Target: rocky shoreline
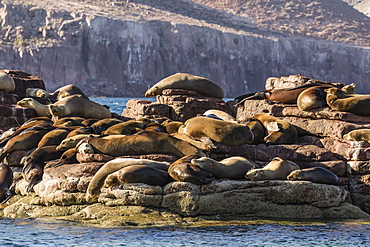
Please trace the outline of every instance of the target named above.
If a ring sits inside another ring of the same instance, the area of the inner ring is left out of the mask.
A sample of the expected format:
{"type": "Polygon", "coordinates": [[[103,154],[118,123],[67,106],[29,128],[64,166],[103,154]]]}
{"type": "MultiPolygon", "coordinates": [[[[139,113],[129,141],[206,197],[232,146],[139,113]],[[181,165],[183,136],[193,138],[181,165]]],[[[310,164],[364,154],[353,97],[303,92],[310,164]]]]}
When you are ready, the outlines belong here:
{"type": "MultiPolygon", "coordinates": [[[[317,166],[326,168],[339,177],[339,185],[318,184],[306,181],[286,181],[270,180],[260,181],[217,179],[207,185],[197,185],[187,182],[172,182],[162,187],[143,184],[121,184],[106,188],[102,188],[97,203],[91,204],[86,203],[86,192],[88,185],[96,171],[106,163],[116,157],[100,154],[77,154],[78,163],[68,164],[53,168],[46,168],[41,182],[34,186],[34,192],[27,193],[26,188],[28,183],[22,178],[19,160],[27,152],[21,150],[12,152],[5,160],[13,170],[16,183],[15,190],[17,195],[2,205],[1,217],[21,218],[38,217],[55,218],[105,226],[145,226],[179,224],[196,224],[225,217],[257,217],[273,219],[308,220],[320,219],[331,220],[358,219],[368,219],[370,211],[370,159],[368,143],[343,140],[343,135],[354,129],[369,127],[370,117],[362,117],[349,113],[331,111],[327,109],[313,110],[309,112],[299,110],[297,106],[270,102],[266,100],[249,100],[236,107],[234,101],[228,102],[182,90],[168,89],[158,96],[156,101],[130,100],[119,118],[126,119],[136,119],[140,117],[159,118],[169,118],[180,122],[210,109],[222,110],[236,117],[239,122],[244,122],[256,113],[264,112],[288,121],[297,128],[299,136],[296,144],[270,145],[263,144],[230,146],[215,142],[216,148],[209,153],[209,157],[218,160],[233,156],[243,156],[261,167],[276,156],[293,161],[302,169],[317,166]]],[[[14,101],[7,101],[3,98],[2,108],[9,109],[2,114],[5,118],[23,120],[33,117],[34,111],[14,105],[14,101]],[[12,116],[4,115],[11,110],[12,116]]],[[[146,158],[154,160],[173,162],[178,157],[168,154],[125,155],[130,158],[146,158]]],[[[10,122],[7,126],[1,126],[3,130],[16,125],[10,122]]],[[[26,87],[37,87],[32,81],[26,87]]]]}

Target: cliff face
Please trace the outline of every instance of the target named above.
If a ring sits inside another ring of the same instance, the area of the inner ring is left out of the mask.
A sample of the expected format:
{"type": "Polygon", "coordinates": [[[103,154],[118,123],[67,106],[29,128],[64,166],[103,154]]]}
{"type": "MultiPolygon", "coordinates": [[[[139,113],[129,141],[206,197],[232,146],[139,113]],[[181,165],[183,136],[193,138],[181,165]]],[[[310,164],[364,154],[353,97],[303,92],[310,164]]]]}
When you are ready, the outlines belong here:
{"type": "MultiPolygon", "coordinates": [[[[104,14],[79,13],[68,9],[53,10],[43,6],[1,4],[0,21],[1,25],[0,68],[17,69],[37,75],[43,79],[49,92],[68,83],[76,84],[89,95],[116,96],[142,96],[148,87],[166,76],[179,72],[186,72],[206,77],[223,87],[227,97],[232,97],[248,92],[263,90],[265,80],[272,76],[287,76],[291,74],[301,74],[315,79],[348,84],[355,82],[357,92],[370,92],[366,85],[369,77],[370,53],[369,47],[363,47],[328,41],[302,37],[291,36],[258,28],[244,19],[230,19],[230,25],[221,26],[210,21],[189,21],[179,21],[179,16],[175,15],[173,21],[151,18],[133,14],[124,18],[114,18],[104,14]]],[[[155,8],[149,7],[141,11],[153,12],[155,8]]]]}

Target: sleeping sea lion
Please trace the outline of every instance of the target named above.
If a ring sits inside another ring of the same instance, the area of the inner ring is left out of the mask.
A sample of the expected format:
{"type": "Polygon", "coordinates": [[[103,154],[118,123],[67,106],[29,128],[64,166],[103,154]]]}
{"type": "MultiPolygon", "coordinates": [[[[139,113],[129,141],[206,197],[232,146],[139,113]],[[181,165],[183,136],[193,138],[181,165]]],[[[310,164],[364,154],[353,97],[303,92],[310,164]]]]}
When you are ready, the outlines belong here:
{"type": "Polygon", "coordinates": [[[145,92],[145,97],[152,97],[157,95],[161,95],[162,91],[165,89],[182,89],[196,92],[205,96],[211,97],[218,98],[222,99],[224,97],[224,93],[222,88],[213,82],[205,78],[185,73],[177,73],[167,77],[163,79],[154,85],[149,89],[145,92]]]}
{"type": "Polygon", "coordinates": [[[357,115],[366,116],[370,116],[370,95],[349,95],[345,93],[339,89],[335,88],[324,89],[327,94],[326,99],[327,103],[331,108],[333,110],[338,111],[349,112],[353,113],[357,115]]]}
{"type": "Polygon", "coordinates": [[[35,110],[36,116],[41,117],[51,117],[51,114],[47,105],[44,105],[32,98],[24,98],[16,103],[18,104],[16,105],[27,108],[31,108],[35,110]]]}
{"type": "Polygon", "coordinates": [[[284,160],[278,157],[275,157],[264,167],[260,169],[253,169],[247,172],[245,176],[246,178],[254,181],[265,180],[286,180],[288,175],[293,171],[295,170],[299,170],[300,168],[298,165],[291,161],[284,160]]]}
{"type": "Polygon", "coordinates": [[[182,133],[185,133],[195,138],[196,139],[200,139],[204,137],[208,137],[214,141],[227,145],[237,145],[248,144],[252,143],[254,138],[253,134],[250,129],[247,125],[220,120],[199,116],[188,119],[184,124],[182,128],[182,133]]]}
{"type": "Polygon", "coordinates": [[[172,163],[168,169],[168,172],[173,179],[177,181],[184,182],[190,182],[198,185],[207,184],[208,184],[214,180],[214,178],[212,174],[195,165],[191,163],[191,160],[195,159],[200,158],[199,156],[195,155],[188,155],[183,157],[172,163]]]}
{"type": "Polygon", "coordinates": [[[27,88],[26,91],[26,97],[36,97],[45,98],[49,98],[50,96],[49,92],[46,91],[46,90],[39,88],[27,88]]]}
{"type": "Polygon", "coordinates": [[[152,122],[149,118],[142,118],[135,120],[130,120],[113,125],[102,132],[103,134],[112,135],[129,135],[134,134],[138,132],[137,129],[144,129],[146,125],[147,125],[152,122]]]}
{"type": "Polygon", "coordinates": [[[11,188],[13,181],[13,173],[10,167],[3,163],[1,164],[0,165],[0,203],[2,204],[9,200],[12,197],[13,193],[11,188]]]}
{"type": "Polygon", "coordinates": [[[229,114],[221,110],[215,109],[210,109],[203,113],[203,116],[206,116],[211,114],[216,116],[221,119],[225,121],[234,122],[236,123],[237,122],[235,118],[229,114]]]}
{"type": "Polygon", "coordinates": [[[246,173],[250,170],[256,168],[255,164],[243,157],[237,156],[226,158],[220,161],[215,160],[207,157],[203,157],[196,159],[191,159],[191,163],[198,166],[204,170],[210,172],[215,177],[220,179],[224,178],[235,179],[240,179],[244,178],[246,173]]]}
{"type": "Polygon", "coordinates": [[[311,87],[302,91],[298,97],[297,101],[297,105],[299,109],[305,111],[326,107],[328,106],[326,102],[326,94],[324,90],[328,88],[329,88],[333,87],[329,85],[325,86],[319,86],[311,87]]]}
{"type": "Polygon", "coordinates": [[[339,180],[337,176],[335,174],[328,170],[324,168],[320,167],[314,167],[310,168],[305,169],[292,171],[287,177],[288,180],[295,181],[310,181],[314,183],[318,183],[327,184],[337,185],[339,180]]]}
{"type": "Polygon", "coordinates": [[[370,142],[370,129],[355,129],[357,130],[353,130],[348,133],[344,135],[343,134],[343,139],[353,141],[365,141],[370,142]]]}
{"type": "Polygon", "coordinates": [[[145,165],[159,169],[163,170],[167,170],[169,166],[169,162],[162,162],[145,159],[121,158],[120,158],[115,159],[110,161],[104,164],[96,173],[91,180],[88,186],[86,193],[86,201],[91,202],[95,201],[100,192],[100,189],[103,185],[104,181],[108,175],[117,171],[125,167],[133,165],[145,165]]]}
{"type": "Polygon", "coordinates": [[[80,88],[75,85],[71,84],[64,86],[59,88],[56,90],[51,94],[50,93],[50,98],[57,100],[60,100],[69,96],[74,95],[81,95],[83,98],[88,99],[89,99],[83,92],[80,88]]]}

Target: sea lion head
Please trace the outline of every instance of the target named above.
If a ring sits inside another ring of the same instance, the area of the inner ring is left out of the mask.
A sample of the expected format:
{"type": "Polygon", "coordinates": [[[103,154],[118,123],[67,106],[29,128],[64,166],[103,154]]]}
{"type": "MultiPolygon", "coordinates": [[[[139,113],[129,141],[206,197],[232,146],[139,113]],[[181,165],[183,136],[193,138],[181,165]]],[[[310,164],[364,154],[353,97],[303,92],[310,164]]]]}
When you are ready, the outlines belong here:
{"type": "Polygon", "coordinates": [[[302,171],[300,170],[294,170],[296,171],[292,171],[287,177],[287,179],[292,181],[299,180],[305,180],[303,176],[300,175],[302,175],[302,171]]]}
{"type": "Polygon", "coordinates": [[[85,140],[82,140],[76,147],[79,153],[82,154],[91,154],[95,153],[93,148],[92,145],[86,142],[82,142],[85,140]]]}
{"type": "Polygon", "coordinates": [[[154,97],[154,96],[159,94],[160,92],[159,88],[156,86],[154,86],[152,87],[145,92],[145,97],[154,97]]]}
{"type": "Polygon", "coordinates": [[[261,169],[251,169],[253,170],[249,170],[246,174],[245,176],[248,180],[249,179],[253,181],[257,181],[263,179],[264,173],[265,171],[261,169]]]}
{"type": "Polygon", "coordinates": [[[59,116],[63,116],[70,115],[68,109],[63,105],[59,105],[52,104],[48,105],[48,106],[51,113],[54,117],[59,116]]]}
{"type": "Polygon", "coordinates": [[[32,107],[34,100],[35,99],[29,98],[24,98],[16,103],[18,104],[16,105],[23,107],[32,107]]]}
{"type": "Polygon", "coordinates": [[[119,183],[119,179],[118,181],[116,174],[111,174],[109,175],[108,175],[104,182],[104,183],[103,187],[106,188],[107,188],[119,183]]]}

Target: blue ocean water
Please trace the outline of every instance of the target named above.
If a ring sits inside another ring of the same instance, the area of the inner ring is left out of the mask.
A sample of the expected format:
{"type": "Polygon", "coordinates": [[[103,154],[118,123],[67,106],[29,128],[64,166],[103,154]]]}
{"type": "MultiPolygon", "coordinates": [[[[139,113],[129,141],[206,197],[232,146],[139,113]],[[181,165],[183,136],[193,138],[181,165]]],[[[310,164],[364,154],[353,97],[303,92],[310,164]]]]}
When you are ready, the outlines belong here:
{"type": "MultiPolygon", "coordinates": [[[[0,218],[0,246],[237,246],[287,246],[291,247],[300,246],[370,246],[370,219],[365,222],[353,221],[331,222],[306,222],[264,221],[256,220],[235,222],[231,221],[221,226],[217,225],[200,227],[176,227],[172,226],[160,227],[129,228],[125,227],[107,228],[95,227],[62,221],[50,221],[42,219],[16,219],[0,218]]],[[[120,115],[130,98],[90,98],[98,103],[110,106],[111,111],[120,115]]],[[[135,98],[155,101],[156,98],[135,98]]],[[[232,99],[224,99],[227,101],[232,99]]]]}

